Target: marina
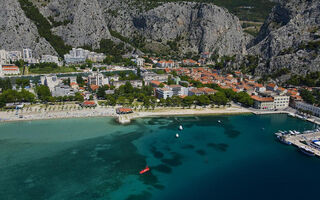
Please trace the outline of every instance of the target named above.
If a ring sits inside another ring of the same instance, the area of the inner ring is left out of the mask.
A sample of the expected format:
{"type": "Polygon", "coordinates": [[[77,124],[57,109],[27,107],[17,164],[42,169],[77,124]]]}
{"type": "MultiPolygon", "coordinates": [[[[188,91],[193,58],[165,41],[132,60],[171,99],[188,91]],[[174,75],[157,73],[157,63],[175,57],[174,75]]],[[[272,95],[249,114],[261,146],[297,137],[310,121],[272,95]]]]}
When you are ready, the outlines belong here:
{"type": "Polygon", "coordinates": [[[299,148],[301,152],[309,156],[315,156],[320,157],[320,129],[317,129],[313,130],[305,131],[302,133],[295,131],[291,131],[291,130],[287,132],[281,131],[277,132],[276,135],[280,142],[285,143],[283,144],[291,145],[295,146],[299,148]]]}

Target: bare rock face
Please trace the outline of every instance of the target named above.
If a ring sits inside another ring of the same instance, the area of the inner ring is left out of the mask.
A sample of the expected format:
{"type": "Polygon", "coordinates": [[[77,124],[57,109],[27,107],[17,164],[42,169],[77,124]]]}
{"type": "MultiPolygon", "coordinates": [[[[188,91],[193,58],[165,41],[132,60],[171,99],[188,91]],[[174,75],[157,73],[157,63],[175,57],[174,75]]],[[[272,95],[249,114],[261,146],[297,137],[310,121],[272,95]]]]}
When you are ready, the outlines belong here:
{"type": "Polygon", "coordinates": [[[319,52],[313,48],[308,47],[308,44],[318,42],[320,39],[320,1],[316,0],[290,0],[288,1],[282,1],[273,9],[271,14],[262,27],[258,36],[249,47],[248,53],[260,56],[268,61],[267,67],[261,66],[257,72],[261,74],[265,72],[271,72],[277,69],[284,68],[289,68],[294,73],[300,73],[305,74],[311,71],[320,71],[319,60],[319,52]]]}
{"type": "Polygon", "coordinates": [[[211,4],[189,3],[167,3],[140,15],[133,17],[134,28],[146,37],[152,40],[161,40],[163,41],[180,39],[186,41],[182,48],[183,51],[203,52],[205,51],[216,52],[221,55],[246,54],[246,41],[238,18],[232,15],[224,9],[211,4]]]}
{"type": "Polygon", "coordinates": [[[57,22],[65,22],[63,25],[59,26],[53,30],[54,33],[62,37],[65,42],[73,47],[77,47],[87,45],[92,46],[92,48],[99,48],[99,44],[101,39],[111,38],[111,36],[104,19],[100,5],[96,0],[71,0],[67,1],[63,0],[57,0],[55,1],[51,1],[43,11],[47,17],[50,16],[57,22]]]}
{"type": "Polygon", "coordinates": [[[35,25],[26,17],[17,0],[0,0],[1,9],[0,10],[0,49],[12,50],[18,50],[22,51],[23,48],[31,48],[34,52],[34,56],[37,57],[43,54],[57,55],[57,54],[50,44],[44,39],[39,36],[38,31],[35,25]]]}

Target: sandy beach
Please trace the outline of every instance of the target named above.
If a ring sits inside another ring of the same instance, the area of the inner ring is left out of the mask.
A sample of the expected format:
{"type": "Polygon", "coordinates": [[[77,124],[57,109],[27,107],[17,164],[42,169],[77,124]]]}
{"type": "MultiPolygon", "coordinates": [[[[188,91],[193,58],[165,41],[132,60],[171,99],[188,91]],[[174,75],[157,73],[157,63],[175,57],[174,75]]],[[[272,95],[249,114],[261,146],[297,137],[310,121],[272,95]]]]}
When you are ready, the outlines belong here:
{"type": "Polygon", "coordinates": [[[192,109],[184,108],[156,108],[153,110],[135,110],[132,114],[120,116],[116,114],[115,108],[111,107],[101,107],[80,109],[79,107],[66,108],[66,110],[52,109],[43,109],[39,108],[29,109],[6,111],[0,111],[0,121],[3,122],[17,121],[40,120],[56,119],[69,118],[75,118],[98,117],[114,117],[124,121],[129,122],[133,119],[142,117],[163,116],[186,115],[201,115],[224,114],[230,114],[253,113],[248,109],[236,106],[221,108],[190,108],[192,109]]]}

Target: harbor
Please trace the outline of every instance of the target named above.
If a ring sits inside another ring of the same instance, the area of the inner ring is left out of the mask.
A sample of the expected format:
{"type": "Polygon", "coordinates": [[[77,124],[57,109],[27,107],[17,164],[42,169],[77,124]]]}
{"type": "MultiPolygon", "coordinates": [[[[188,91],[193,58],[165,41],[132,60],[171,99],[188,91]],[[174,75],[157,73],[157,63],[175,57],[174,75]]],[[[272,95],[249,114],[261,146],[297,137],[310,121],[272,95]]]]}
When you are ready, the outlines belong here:
{"type": "Polygon", "coordinates": [[[313,130],[305,131],[302,133],[295,131],[290,131],[286,132],[282,131],[277,132],[276,135],[280,142],[281,142],[288,145],[292,145],[297,147],[301,150],[300,151],[309,156],[315,156],[320,157],[320,129],[317,129],[313,130]]]}

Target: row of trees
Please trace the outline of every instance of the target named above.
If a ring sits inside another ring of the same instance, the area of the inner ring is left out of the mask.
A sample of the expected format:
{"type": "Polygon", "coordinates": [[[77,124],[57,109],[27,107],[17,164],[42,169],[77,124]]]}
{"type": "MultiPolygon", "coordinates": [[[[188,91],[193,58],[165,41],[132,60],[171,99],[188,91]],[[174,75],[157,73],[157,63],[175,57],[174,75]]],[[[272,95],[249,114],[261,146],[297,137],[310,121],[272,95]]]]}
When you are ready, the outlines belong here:
{"type": "Polygon", "coordinates": [[[40,100],[43,102],[57,102],[74,101],[82,102],[84,101],[84,97],[79,93],[76,93],[75,96],[65,96],[53,97],[48,87],[44,85],[39,85],[41,86],[37,86],[35,90],[37,94],[39,100],[40,100]]]}
{"type": "Polygon", "coordinates": [[[32,103],[35,102],[35,96],[33,93],[29,92],[26,90],[22,89],[20,92],[15,90],[9,89],[7,90],[5,90],[0,96],[0,107],[4,107],[6,104],[7,103],[24,102],[28,102],[32,103]]]}

